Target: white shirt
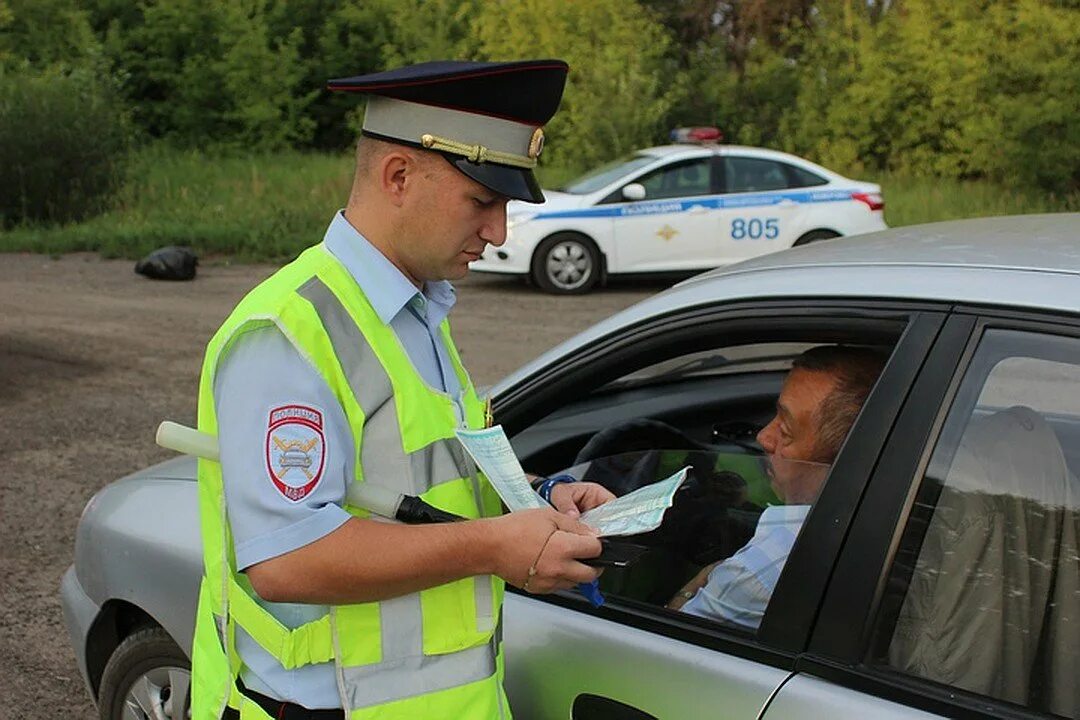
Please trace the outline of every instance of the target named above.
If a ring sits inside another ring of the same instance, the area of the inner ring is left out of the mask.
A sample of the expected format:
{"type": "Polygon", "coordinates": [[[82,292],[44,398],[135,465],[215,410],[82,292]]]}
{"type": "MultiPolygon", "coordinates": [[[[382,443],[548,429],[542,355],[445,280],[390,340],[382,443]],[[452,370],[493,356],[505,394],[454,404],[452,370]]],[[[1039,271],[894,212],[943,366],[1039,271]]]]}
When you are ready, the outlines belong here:
{"type": "MultiPolygon", "coordinates": [[[[351,516],[342,508],[349,483],[353,481],[355,452],[351,432],[343,410],[318,372],[298,352],[274,324],[243,332],[220,359],[214,390],[227,509],[234,539],[238,570],[306,546],[339,528],[351,516]],[[268,472],[266,456],[271,409],[293,404],[321,412],[323,463],[316,485],[300,501],[290,500],[276,487],[268,472]]],[[[381,320],[393,328],[414,366],[428,384],[457,398],[462,417],[461,385],[438,327],[456,301],[453,288],[445,281],[426,283],[422,293],[338,212],[323,238],[326,246],[355,279],[381,320]]],[[[239,628],[235,644],[246,667],[241,678],[248,688],[268,696],[316,709],[341,707],[333,663],[314,664],[288,671],[239,628]]],[[[288,603],[258,602],[287,627],[294,628],[325,615],[328,607],[288,603]]]]}
{"type": "Polygon", "coordinates": [[[683,612],[737,625],[750,630],[757,629],[788,557],[811,505],[782,505],[767,507],[760,516],[754,535],[747,544],[711,570],[705,585],[682,608],[683,612]]]}

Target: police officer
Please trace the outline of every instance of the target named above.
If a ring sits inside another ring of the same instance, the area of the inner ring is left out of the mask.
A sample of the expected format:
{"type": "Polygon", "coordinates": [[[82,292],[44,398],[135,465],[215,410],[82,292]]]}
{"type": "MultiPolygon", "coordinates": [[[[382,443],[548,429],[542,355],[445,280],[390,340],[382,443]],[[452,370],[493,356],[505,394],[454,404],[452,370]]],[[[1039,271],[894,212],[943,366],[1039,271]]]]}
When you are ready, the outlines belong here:
{"type": "Polygon", "coordinates": [[[574,516],[613,497],[592,483],[545,483],[555,508],[502,515],[498,498],[453,437],[456,427],[482,427],[485,413],[451,339],[446,317],[456,298],[448,280],[462,278],[487,246],[505,242],[507,199],[544,200],[532,170],[543,147],[542,125],[555,113],[568,67],[558,59],[508,63],[437,62],[329,82],[330,89],[368,95],[353,187],[345,210],[335,215],[323,239],[246,295],[208,344],[200,386],[199,428],[219,437],[221,463],[199,460],[199,495],[205,567],[193,648],[192,706],[194,718],[501,718],[509,713],[502,688],[501,609],[504,581],[538,594],[594,580],[598,572],[579,561],[600,554],[601,544],[574,516]],[[350,501],[350,488],[359,483],[414,497],[471,520],[439,525],[404,525],[376,517],[350,501]]]}

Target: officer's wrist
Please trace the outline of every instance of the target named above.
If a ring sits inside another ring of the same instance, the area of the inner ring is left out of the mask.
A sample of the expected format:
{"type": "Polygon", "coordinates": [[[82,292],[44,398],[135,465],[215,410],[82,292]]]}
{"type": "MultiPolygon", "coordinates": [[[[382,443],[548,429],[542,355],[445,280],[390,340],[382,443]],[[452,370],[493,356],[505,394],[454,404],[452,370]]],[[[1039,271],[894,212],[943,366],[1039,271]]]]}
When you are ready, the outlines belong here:
{"type": "Polygon", "coordinates": [[[533,483],[533,488],[542,499],[549,504],[552,504],[551,497],[552,491],[556,485],[563,483],[570,483],[577,482],[577,478],[567,473],[561,473],[550,477],[538,476],[533,483]]]}

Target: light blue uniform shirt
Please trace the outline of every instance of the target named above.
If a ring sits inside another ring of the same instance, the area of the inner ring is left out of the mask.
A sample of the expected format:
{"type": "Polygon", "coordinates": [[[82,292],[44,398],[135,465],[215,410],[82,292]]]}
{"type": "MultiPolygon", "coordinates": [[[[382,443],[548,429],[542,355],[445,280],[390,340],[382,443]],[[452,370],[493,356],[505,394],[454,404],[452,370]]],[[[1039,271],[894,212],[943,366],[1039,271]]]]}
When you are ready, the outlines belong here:
{"type": "MultiPolygon", "coordinates": [[[[354,480],[354,442],[343,410],[322,378],[274,325],[243,332],[219,362],[214,389],[226,500],[239,570],[295,550],[332,533],[351,517],[342,507],[348,484],[354,480]],[[315,486],[300,500],[290,500],[271,479],[267,458],[271,409],[293,405],[311,408],[322,414],[322,471],[315,486]]],[[[426,283],[422,293],[338,212],[323,238],[326,246],[356,280],[381,320],[394,329],[414,367],[431,387],[455,398],[462,418],[461,387],[438,327],[456,301],[453,287],[445,281],[426,283]]],[[[342,707],[332,662],[286,671],[242,630],[237,630],[236,647],[246,667],[241,676],[247,688],[313,709],[342,707]]],[[[329,610],[324,606],[259,601],[261,605],[288,627],[294,628],[320,617],[329,610]]]]}
{"type": "Polygon", "coordinates": [[[751,630],[757,630],[783,568],[811,506],[807,505],[768,506],[760,515],[754,535],[749,542],[730,557],[717,565],[709,574],[707,582],[682,608],[683,612],[732,624],[751,630]]]}

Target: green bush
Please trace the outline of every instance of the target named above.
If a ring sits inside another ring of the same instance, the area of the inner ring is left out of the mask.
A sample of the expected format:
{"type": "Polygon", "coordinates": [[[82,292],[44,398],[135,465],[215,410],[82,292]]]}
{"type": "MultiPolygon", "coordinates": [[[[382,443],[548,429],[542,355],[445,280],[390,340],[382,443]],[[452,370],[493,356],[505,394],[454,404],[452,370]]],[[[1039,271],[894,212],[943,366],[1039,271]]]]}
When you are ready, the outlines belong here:
{"type": "Polygon", "coordinates": [[[569,3],[558,0],[493,0],[482,4],[473,21],[473,32],[477,40],[477,58],[493,60],[516,57],[554,57],[566,60],[571,68],[558,113],[545,129],[548,141],[541,163],[580,172],[653,143],[667,136],[669,112],[689,90],[684,79],[669,77],[665,56],[672,42],[668,32],[637,4],[616,0],[569,3]]]}
{"type": "Polygon", "coordinates": [[[131,139],[130,127],[121,103],[108,86],[88,72],[31,74],[0,72],[0,224],[9,227],[17,224],[43,222],[61,223],[81,220],[104,210],[114,192],[123,180],[123,170],[131,139]]]}

